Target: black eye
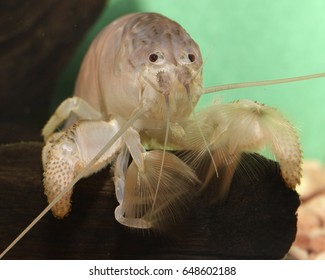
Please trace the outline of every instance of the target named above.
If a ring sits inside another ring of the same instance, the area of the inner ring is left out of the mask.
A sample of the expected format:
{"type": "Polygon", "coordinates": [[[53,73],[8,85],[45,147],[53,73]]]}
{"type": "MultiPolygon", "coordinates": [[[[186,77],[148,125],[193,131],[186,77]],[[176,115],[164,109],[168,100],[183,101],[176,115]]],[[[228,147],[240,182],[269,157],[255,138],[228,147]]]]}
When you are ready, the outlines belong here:
{"type": "Polygon", "coordinates": [[[188,54],[188,59],[192,62],[194,62],[196,57],[195,56],[194,54],[188,54]]]}
{"type": "Polygon", "coordinates": [[[152,62],[156,62],[158,59],[158,55],[154,53],[149,55],[149,60],[152,62]]]}

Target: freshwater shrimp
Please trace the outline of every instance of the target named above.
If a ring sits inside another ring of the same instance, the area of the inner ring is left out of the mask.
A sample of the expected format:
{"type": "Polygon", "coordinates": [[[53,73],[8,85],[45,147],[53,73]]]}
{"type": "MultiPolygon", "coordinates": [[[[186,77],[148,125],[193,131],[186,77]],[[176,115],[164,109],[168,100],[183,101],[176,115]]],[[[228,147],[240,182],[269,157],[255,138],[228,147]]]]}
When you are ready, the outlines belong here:
{"type": "Polygon", "coordinates": [[[215,103],[199,112],[193,112],[202,94],[243,87],[267,85],[321,77],[325,74],[277,80],[202,88],[202,71],[203,63],[199,46],[179,24],[161,15],[153,13],[137,13],[121,17],[102,30],[92,43],[83,61],[72,97],[63,101],[41,131],[46,142],[42,152],[45,192],[49,204],[40,214],[7,248],[0,256],[4,256],[49,210],[59,219],[64,218],[71,209],[71,197],[74,185],[79,180],[101,170],[109,164],[113,165],[116,197],[119,204],[114,213],[117,221],[127,227],[144,229],[161,228],[178,219],[184,207],[193,195],[205,190],[213,175],[218,176],[212,201],[220,201],[226,197],[235,170],[243,153],[257,151],[266,146],[270,149],[279,163],[283,178],[289,188],[294,189],[300,180],[302,155],[298,137],[294,127],[274,108],[248,100],[241,100],[231,103],[215,103]],[[178,150],[186,151],[179,158],[171,152],[178,150]]]}

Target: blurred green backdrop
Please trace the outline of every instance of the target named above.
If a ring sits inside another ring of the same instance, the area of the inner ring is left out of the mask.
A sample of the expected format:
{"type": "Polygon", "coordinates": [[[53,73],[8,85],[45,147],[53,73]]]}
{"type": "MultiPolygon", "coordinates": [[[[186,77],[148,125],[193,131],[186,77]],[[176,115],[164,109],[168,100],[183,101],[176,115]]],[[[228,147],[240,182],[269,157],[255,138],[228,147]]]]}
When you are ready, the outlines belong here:
{"type": "MultiPolygon", "coordinates": [[[[180,23],[196,41],[200,46],[205,63],[204,68],[204,85],[209,86],[230,83],[263,80],[297,76],[325,72],[325,0],[199,0],[110,0],[102,14],[77,51],[59,80],[53,107],[54,109],[61,100],[72,94],[75,79],[83,56],[93,38],[101,28],[114,19],[124,14],[134,12],[156,12],[161,13],[180,23]]],[[[225,102],[238,99],[249,99],[258,101],[277,108],[298,128],[305,158],[314,158],[325,162],[325,111],[325,78],[308,81],[257,88],[232,90],[203,97],[198,106],[204,106],[216,98],[220,98],[225,102]]]]}

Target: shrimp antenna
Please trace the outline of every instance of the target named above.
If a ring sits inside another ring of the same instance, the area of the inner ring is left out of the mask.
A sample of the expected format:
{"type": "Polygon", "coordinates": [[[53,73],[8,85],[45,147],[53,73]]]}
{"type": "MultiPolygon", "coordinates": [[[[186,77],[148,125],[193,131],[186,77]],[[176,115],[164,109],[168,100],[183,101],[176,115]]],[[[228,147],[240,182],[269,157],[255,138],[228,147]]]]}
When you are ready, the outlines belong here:
{"type": "Polygon", "coordinates": [[[205,88],[202,90],[202,94],[206,94],[211,93],[228,90],[235,89],[250,87],[266,86],[271,85],[301,81],[312,79],[320,78],[324,78],[325,77],[325,73],[318,73],[320,74],[315,74],[303,76],[301,76],[289,78],[270,80],[263,81],[249,82],[240,83],[228,84],[216,86],[205,88]]]}
{"type": "Polygon", "coordinates": [[[39,220],[48,212],[49,212],[52,207],[68,192],[72,189],[75,184],[89,172],[89,170],[105,153],[124,133],[133,123],[147,111],[147,107],[142,105],[136,109],[133,113],[130,118],[110,140],[106,144],[98,153],[81,171],[59,195],[52,201],[48,205],[21,233],[15,238],[12,242],[0,255],[0,259],[4,257],[7,252],[18,243],[39,220]]]}
{"type": "Polygon", "coordinates": [[[150,215],[150,221],[152,216],[159,189],[163,172],[163,170],[165,159],[167,146],[169,134],[170,124],[170,112],[169,95],[165,95],[166,111],[166,131],[164,140],[163,151],[161,160],[161,164],[159,172],[157,184],[153,202],[152,205],[150,215]]]}

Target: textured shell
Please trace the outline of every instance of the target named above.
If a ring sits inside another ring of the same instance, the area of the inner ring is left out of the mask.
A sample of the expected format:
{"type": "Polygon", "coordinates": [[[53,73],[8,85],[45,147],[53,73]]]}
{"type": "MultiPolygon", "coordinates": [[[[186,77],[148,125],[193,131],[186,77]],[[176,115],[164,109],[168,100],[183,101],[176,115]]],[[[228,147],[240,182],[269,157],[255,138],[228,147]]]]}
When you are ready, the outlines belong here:
{"type": "Polygon", "coordinates": [[[84,59],[75,88],[74,95],[79,96],[107,116],[116,115],[127,118],[138,105],[142,94],[147,94],[153,109],[148,119],[160,119],[161,115],[155,115],[159,110],[156,105],[160,105],[164,101],[162,96],[157,97],[157,89],[164,92],[164,76],[158,77],[159,73],[165,72],[168,77],[166,79],[171,91],[175,92],[175,96],[171,95],[170,102],[173,109],[170,119],[187,117],[195,106],[201,94],[202,80],[201,76],[202,62],[201,54],[198,46],[179,24],[161,15],[153,13],[131,14],[118,19],[106,27],[97,37],[91,45],[84,59]],[[147,59],[151,53],[163,54],[165,63],[152,63],[147,59]],[[192,105],[183,103],[189,103],[184,86],[185,83],[189,83],[192,105]],[[195,63],[189,63],[188,58],[189,52],[196,57],[195,63]],[[151,82],[156,90],[149,86],[147,81],[151,82]]]}

